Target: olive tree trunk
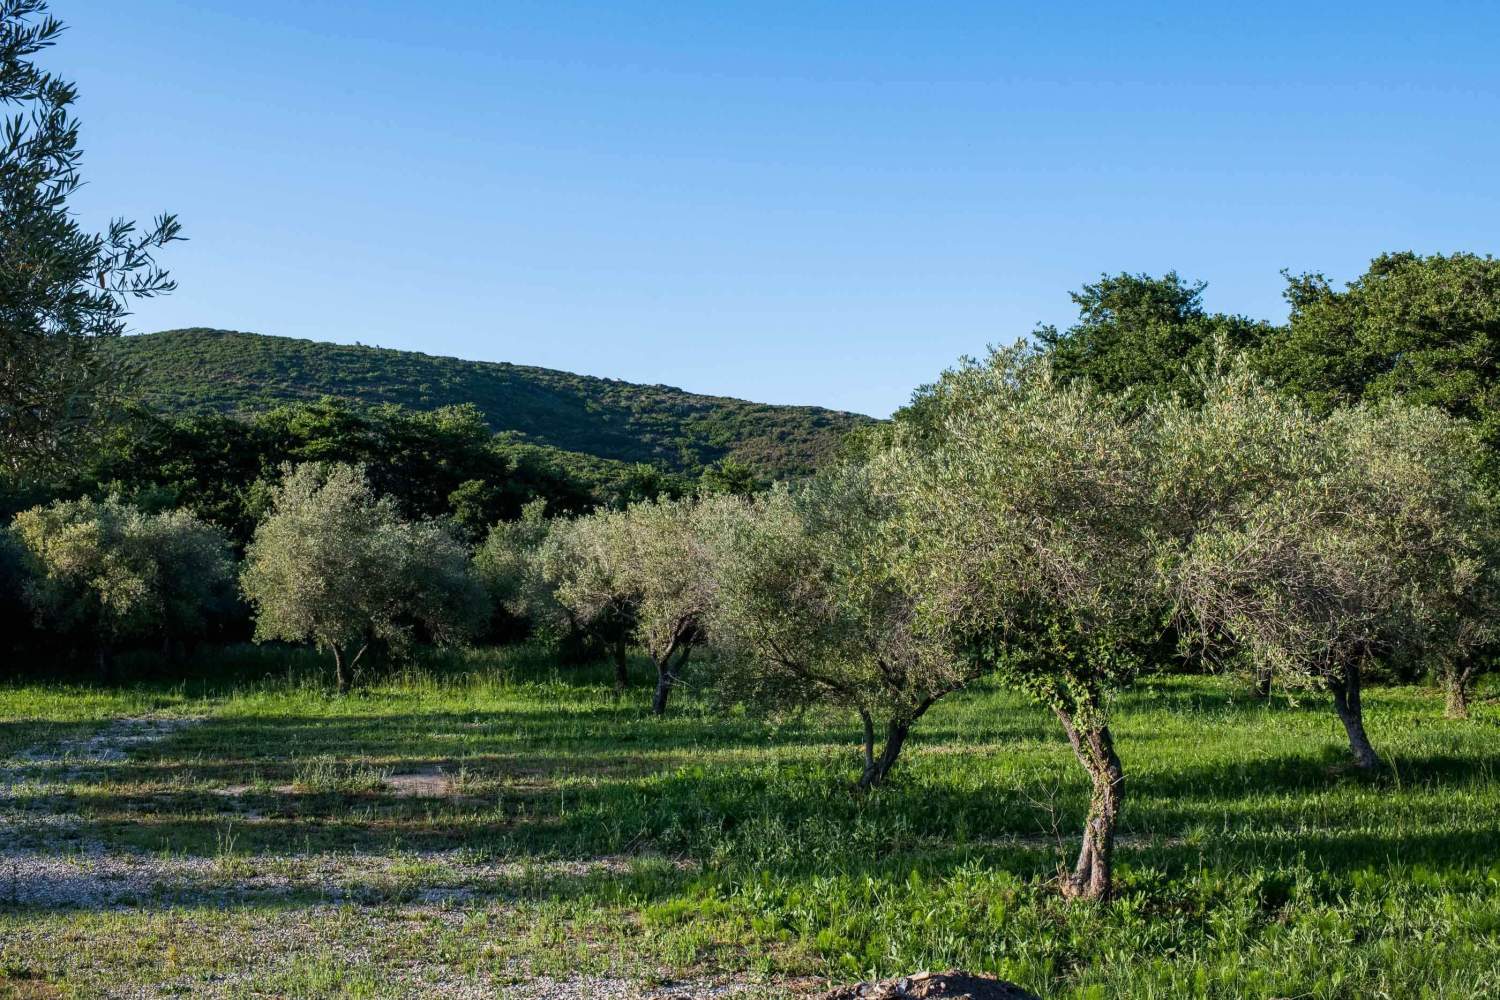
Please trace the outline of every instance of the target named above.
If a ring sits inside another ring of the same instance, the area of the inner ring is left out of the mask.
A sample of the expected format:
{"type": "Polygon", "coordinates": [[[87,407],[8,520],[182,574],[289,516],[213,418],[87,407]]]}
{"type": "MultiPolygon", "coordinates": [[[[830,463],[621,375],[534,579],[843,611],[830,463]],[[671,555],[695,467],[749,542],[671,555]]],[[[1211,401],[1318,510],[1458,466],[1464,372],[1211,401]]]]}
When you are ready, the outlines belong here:
{"type": "Polygon", "coordinates": [[[691,645],[683,643],[675,665],[673,665],[671,650],[656,663],[658,674],[657,685],[652,705],[652,714],[656,716],[664,716],[672,689],[691,652],[691,645]]]}
{"type": "Polygon", "coordinates": [[[1341,676],[1330,683],[1335,710],[1346,731],[1351,751],[1357,766],[1363,770],[1370,771],[1377,769],[1381,763],[1367,736],[1363,721],[1361,699],[1361,678],[1359,665],[1349,665],[1341,676]]]}
{"type": "Polygon", "coordinates": [[[348,689],[348,679],[343,660],[343,650],[336,644],[332,646],[335,669],[335,683],[336,691],[341,694],[346,693],[348,689]]]}
{"type": "Polygon", "coordinates": [[[629,684],[627,646],[625,640],[616,640],[612,645],[612,654],[614,666],[614,679],[616,694],[624,693],[629,684]]]}
{"type": "Polygon", "coordinates": [[[1443,681],[1445,692],[1445,713],[1448,718],[1457,719],[1467,719],[1469,715],[1469,696],[1474,677],[1472,669],[1455,666],[1443,675],[1443,681]]]}
{"type": "Polygon", "coordinates": [[[1124,772],[1107,725],[1094,723],[1080,727],[1071,714],[1059,708],[1057,713],[1077,757],[1090,777],[1091,796],[1080,853],[1072,873],[1063,877],[1062,890],[1065,897],[1107,902],[1112,895],[1112,866],[1116,829],[1124,797],[1124,772]]]}
{"type": "Polygon", "coordinates": [[[912,727],[934,703],[949,692],[942,689],[928,696],[907,714],[894,716],[887,721],[884,746],[879,754],[875,754],[875,728],[873,719],[867,710],[860,708],[859,713],[864,727],[864,768],[858,787],[863,791],[883,784],[897,760],[912,727]]]}
{"type": "Polygon", "coordinates": [[[882,785],[898,757],[910,730],[910,722],[893,719],[887,723],[884,744],[878,756],[874,749],[874,723],[867,713],[862,713],[865,728],[864,767],[858,786],[863,791],[882,785]]]}
{"type": "Polygon", "coordinates": [[[350,690],[355,666],[368,648],[368,644],[362,645],[346,665],[345,660],[346,652],[341,645],[333,642],[330,646],[335,664],[335,682],[337,694],[345,694],[350,690]]]}

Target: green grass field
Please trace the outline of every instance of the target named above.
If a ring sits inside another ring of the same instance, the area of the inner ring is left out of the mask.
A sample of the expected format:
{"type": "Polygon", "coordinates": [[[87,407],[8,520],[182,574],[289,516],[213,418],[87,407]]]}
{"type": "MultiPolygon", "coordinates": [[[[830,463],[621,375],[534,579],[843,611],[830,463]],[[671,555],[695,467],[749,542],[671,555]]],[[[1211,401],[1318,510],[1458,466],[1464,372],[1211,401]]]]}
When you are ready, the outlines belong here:
{"type": "Polygon", "coordinates": [[[689,690],[662,721],[648,716],[646,684],[616,701],[605,669],[559,670],[533,649],[486,651],[433,662],[340,699],[309,678],[310,654],[244,649],[215,654],[196,669],[215,681],[99,688],[25,683],[0,688],[0,996],[636,996],[737,987],[744,996],[790,996],[835,981],[953,966],[996,973],[1048,997],[1500,997],[1500,707],[1485,689],[1471,721],[1444,720],[1440,696],[1425,688],[1375,688],[1366,697],[1371,734],[1392,767],[1377,780],[1350,772],[1335,717],[1322,700],[1255,702],[1230,680],[1173,677],[1145,683],[1112,706],[1128,783],[1116,902],[1104,907],[1061,901],[1051,880],[1074,849],[1088,789],[1054,721],[1040,710],[986,685],[946,700],[921,721],[889,787],[863,798],[854,792],[858,732],[853,718],[820,713],[775,725],[750,715],[719,716],[689,690]]]}

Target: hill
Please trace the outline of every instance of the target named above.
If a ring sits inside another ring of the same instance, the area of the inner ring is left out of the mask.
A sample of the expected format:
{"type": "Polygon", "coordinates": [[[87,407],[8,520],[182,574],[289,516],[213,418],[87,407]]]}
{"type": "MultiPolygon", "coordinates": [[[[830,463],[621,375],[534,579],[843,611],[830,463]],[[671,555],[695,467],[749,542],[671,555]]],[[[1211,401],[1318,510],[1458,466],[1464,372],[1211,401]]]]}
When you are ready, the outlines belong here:
{"type": "Polygon", "coordinates": [[[815,407],[772,405],[698,394],[663,385],[645,385],[500,362],[477,362],[407,351],[199,328],[120,338],[111,348],[140,368],[139,395],[144,402],[170,412],[256,412],[282,403],[336,396],[369,404],[394,403],[423,410],[462,402],[476,405],[495,432],[510,432],[529,442],[618,461],[648,462],[673,471],[689,471],[730,456],[771,478],[805,474],[832,451],[845,433],[872,420],[865,416],[815,407]]]}

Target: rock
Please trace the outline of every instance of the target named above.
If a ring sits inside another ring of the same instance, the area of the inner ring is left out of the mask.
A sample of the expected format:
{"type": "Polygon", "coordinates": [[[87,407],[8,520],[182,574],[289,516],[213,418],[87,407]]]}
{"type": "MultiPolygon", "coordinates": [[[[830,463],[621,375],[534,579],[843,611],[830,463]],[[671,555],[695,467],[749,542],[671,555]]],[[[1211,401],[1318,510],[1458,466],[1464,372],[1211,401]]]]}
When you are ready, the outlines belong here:
{"type": "Polygon", "coordinates": [[[1034,995],[1010,983],[992,977],[952,970],[940,973],[920,972],[910,976],[838,987],[819,995],[815,1000],[1041,1000],[1034,995]]]}

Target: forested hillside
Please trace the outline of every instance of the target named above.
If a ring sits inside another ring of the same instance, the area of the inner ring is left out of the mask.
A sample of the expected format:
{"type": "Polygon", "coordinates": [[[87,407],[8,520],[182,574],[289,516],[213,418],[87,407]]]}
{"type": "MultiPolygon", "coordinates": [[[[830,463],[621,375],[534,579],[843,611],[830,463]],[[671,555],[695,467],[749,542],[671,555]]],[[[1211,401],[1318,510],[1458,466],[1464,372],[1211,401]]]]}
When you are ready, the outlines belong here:
{"type": "Polygon", "coordinates": [[[460,403],[474,403],[495,432],[514,432],[531,442],[619,461],[648,462],[676,471],[690,471],[731,456],[768,478],[808,474],[848,431],[870,421],[868,417],[814,407],[777,406],[696,394],[662,385],[642,385],[506,363],[469,361],[414,352],[206,329],[187,329],[119,339],[113,347],[143,370],[138,383],[143,402],[173,412],[257,412],[285,402],[314,400],[326,395],[425,409],[460,403]]]}

